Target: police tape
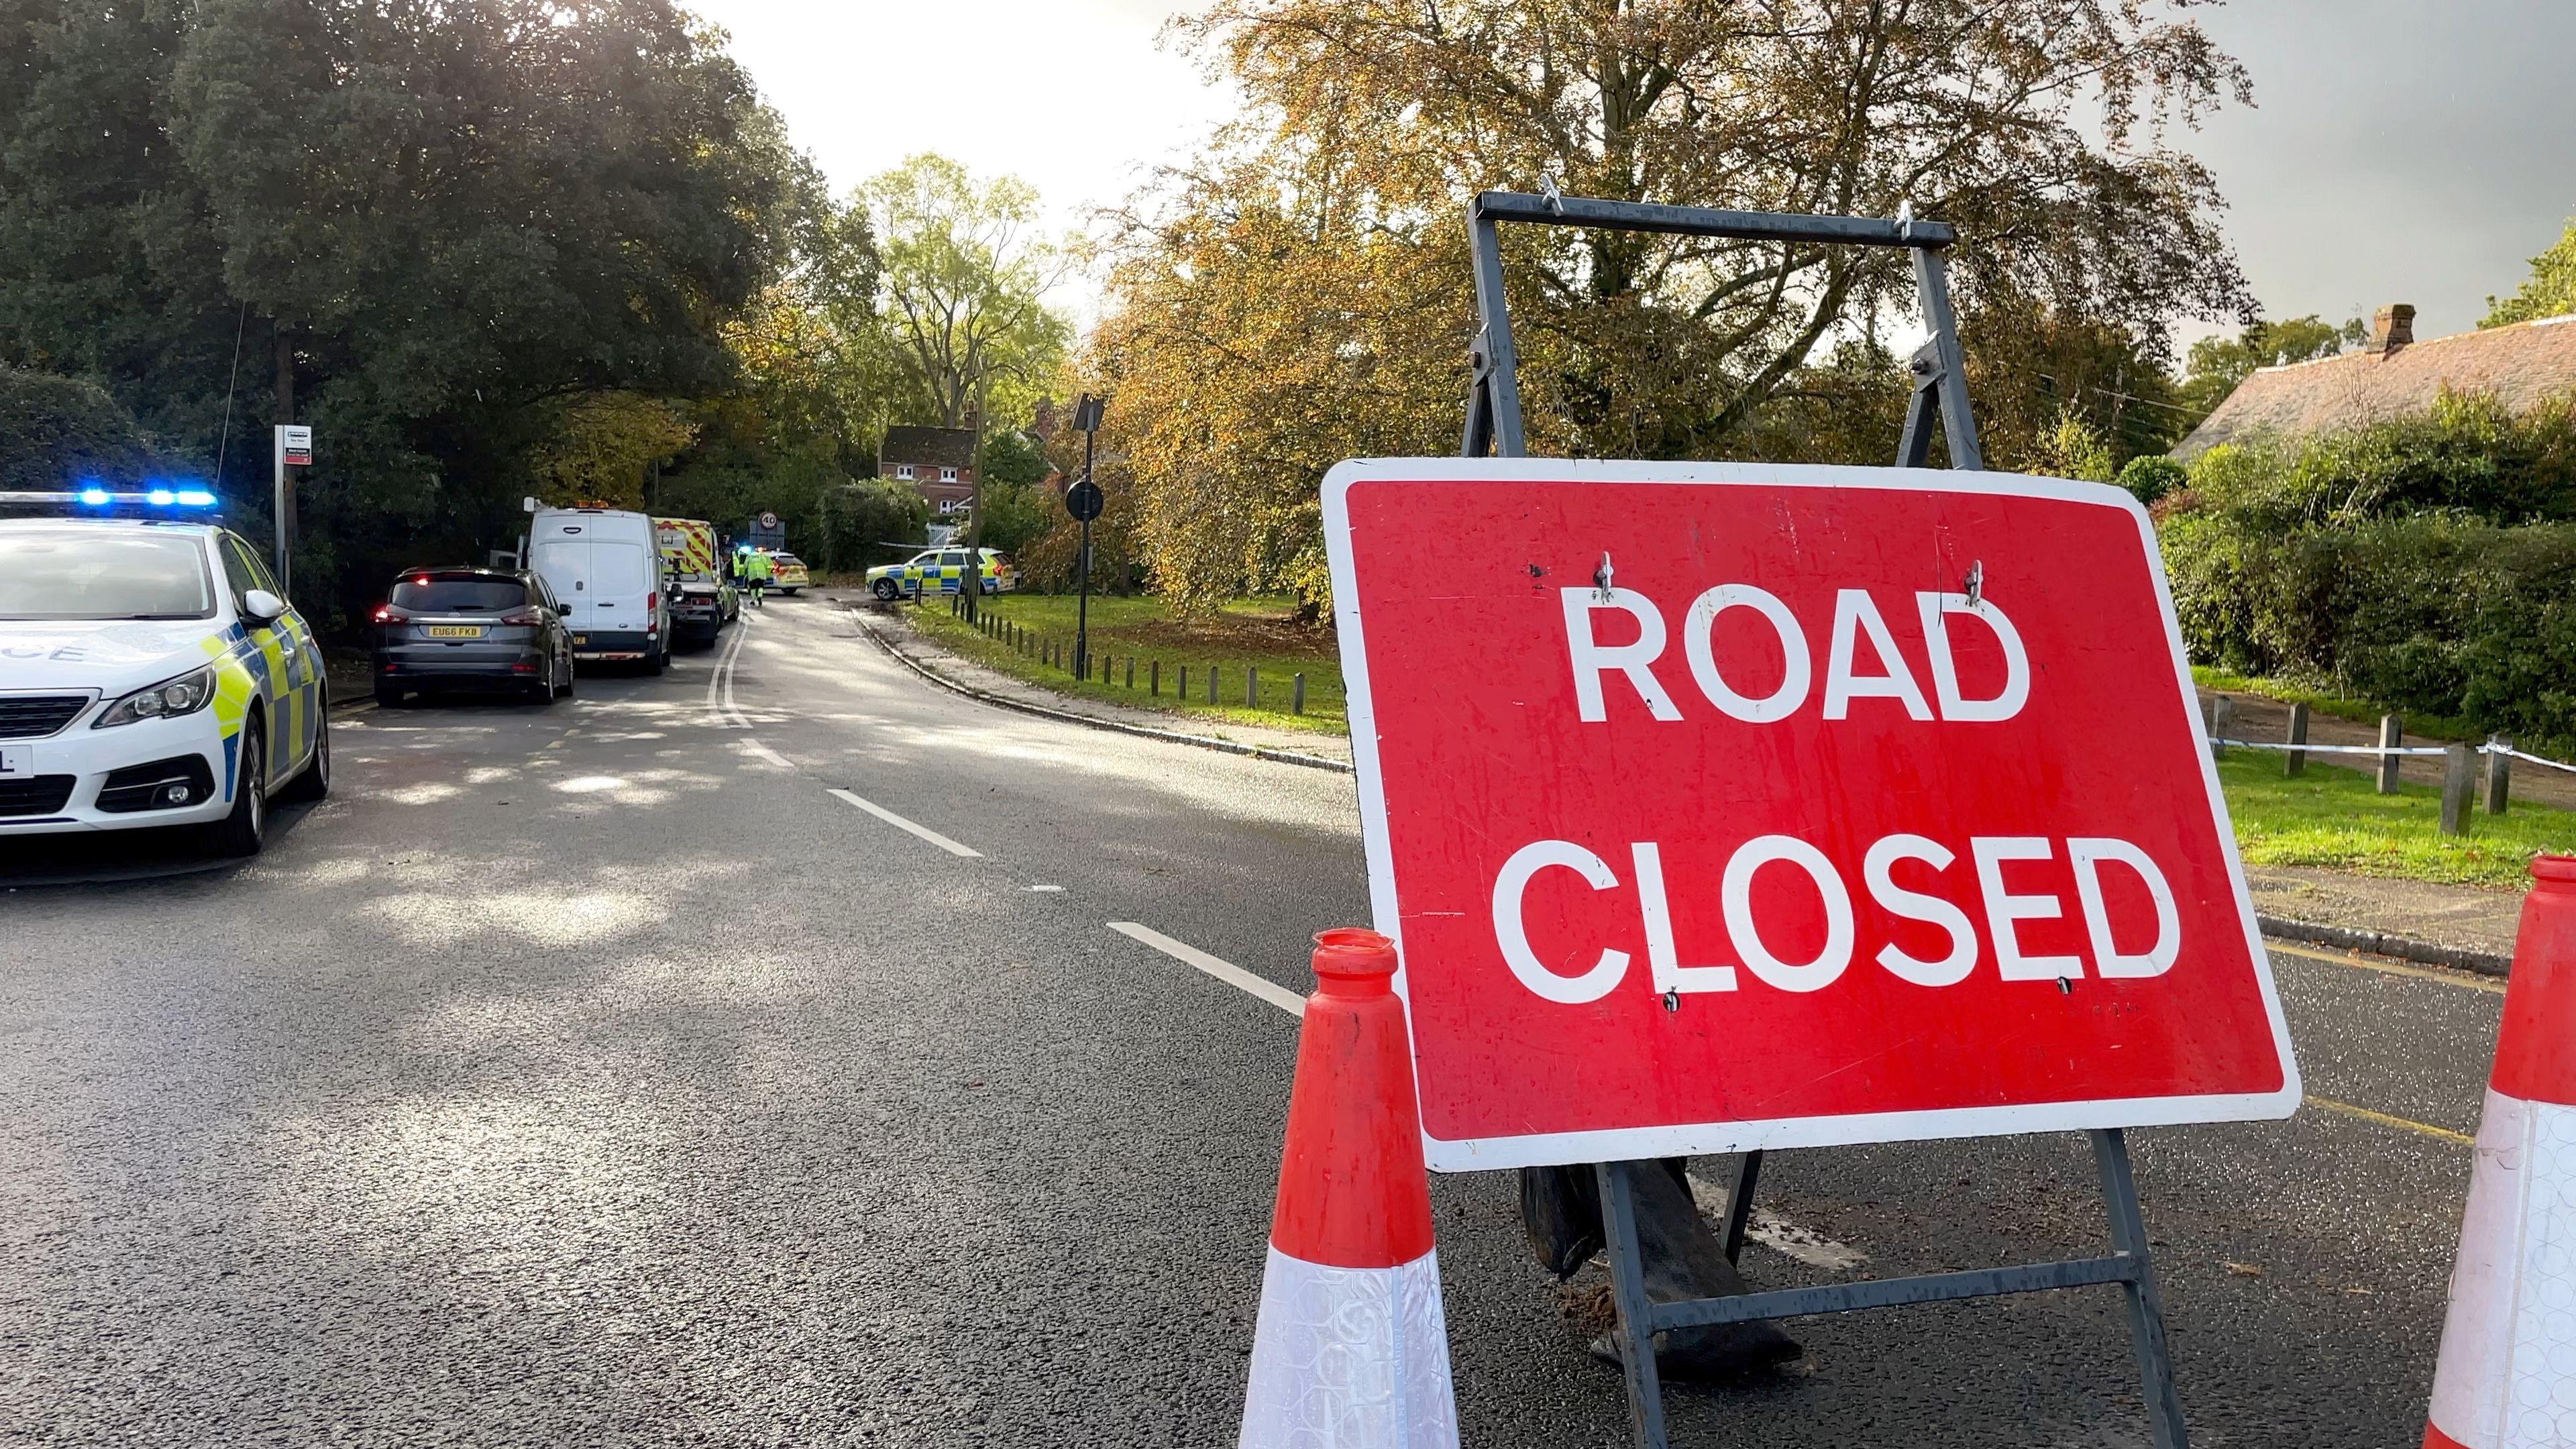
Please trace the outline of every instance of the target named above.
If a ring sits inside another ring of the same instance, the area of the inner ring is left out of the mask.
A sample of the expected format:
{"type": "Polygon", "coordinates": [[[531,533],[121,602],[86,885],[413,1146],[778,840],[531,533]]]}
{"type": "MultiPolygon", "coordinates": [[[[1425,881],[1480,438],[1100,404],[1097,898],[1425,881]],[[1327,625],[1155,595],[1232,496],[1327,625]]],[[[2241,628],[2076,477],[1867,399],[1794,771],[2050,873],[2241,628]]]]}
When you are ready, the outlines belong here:
{"type": "Polygon", "coordinates": [[[2225,748],[2268,749],[2309,753],[2330,753],[2384,756],[2435,756],[2447,754],[2448,747],[2406,747],[2348,746],[2214,739],[2210,743],[2225,748]]]}
{"type": "MultiPolygon", "coordinates": [[[[2382,756],[2440,756],[2449,753],[2450,746],[2397,747],[2319,744],[2213,739],[2211,744],[2224,748],[2241,748],[2318,753],[2382,756]]],[[[2576,774],[2576,765],[2531,754],[2508,746],[2487,743],[2468,747],[2478,754],[2507,756],[2530,763],[2576,774]]]]}

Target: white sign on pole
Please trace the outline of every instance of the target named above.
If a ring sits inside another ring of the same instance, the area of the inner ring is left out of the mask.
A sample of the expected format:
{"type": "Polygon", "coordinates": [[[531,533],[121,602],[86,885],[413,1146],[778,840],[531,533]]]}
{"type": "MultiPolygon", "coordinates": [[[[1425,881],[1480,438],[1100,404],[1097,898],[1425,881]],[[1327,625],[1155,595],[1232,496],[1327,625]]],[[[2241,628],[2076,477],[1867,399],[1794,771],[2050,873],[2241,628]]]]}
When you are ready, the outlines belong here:
{"type": "Polygon", "coordinates": [[[288,466],[309,466],[312,461],[313,436],[311,426],[287,425],[277,429],[281,464],[288,466]]]}

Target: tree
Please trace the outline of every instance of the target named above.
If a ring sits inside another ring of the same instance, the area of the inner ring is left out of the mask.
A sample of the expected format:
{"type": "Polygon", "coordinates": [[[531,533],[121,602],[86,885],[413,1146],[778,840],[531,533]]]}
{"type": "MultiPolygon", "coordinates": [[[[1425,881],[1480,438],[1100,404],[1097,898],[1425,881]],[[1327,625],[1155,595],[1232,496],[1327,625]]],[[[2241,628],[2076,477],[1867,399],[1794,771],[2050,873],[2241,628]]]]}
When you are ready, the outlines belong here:
{"type": "Polygon", "coordinates": [[[237,517],[266,512],[268,424],[314,423],[318,463],[304,482],[299,592],[351,603],[400,561],[515,535],[524,458],[578,424],[585,395],[685,400],[724,392],[738,376],[724,330],[810,247],[819,187],[715,35],[660,0],[493,0],[433,6],[279,0],[97,6],[61,0],[0,0],[0,31],[12,61],[0,83],[0,362],[98,377],[185,461],[213,467],[237,517]],[[231,386],[237,340],[244,387],[231,386]]]}
{"type": "Polygon", "coordinates": [[[2357,317],[2337,327],[2311,314],[2278,322],[2252,321],[2234,336],[2216,335],[2196,340],[2187,353],[2184,377],[2177,393],[2185,421],[2192,427],[2205,418],[2247,377],[2260,368],[2286,365],[2337,355],[2367,337],[2367,326],[2357,317]]]}
{"type": "MultiPolygon", "coordinates": [[[[908,414],[977,430],[977,454],[997,398],[1017,412],[1026,406],[1060,361],[1069,337],[1069,325],[1043,303],[1043,294],[1061,274],[1063,252],[1035,231],[1039,208],[1036,190],[1012,176],[979,183],[959,163],[926,153],[864,185],[859,198],[871,220],[882,262],[878,310],[893,395],[909,404],[908,414]]],[[[969,526],[969,547],[980,547],[983,510],[978,496],[969,526]]],[[[981,576],[969,569],[965,589],[970,611],[981,590],[981,576]]]]}
{"type": "Polygon", "coordinates": [[[2514,296],[2500,301],[2491,294],[2488,299],[2490,309],[2479,325],[2483,328],[2576,312],[2576,220],[2572,220],[2552,248],[2530,260],[2531,274],[2514,296]]]}
{"type": "Polygon", "coordinates": [[[626,392],[587,393],[556,403],[542,439],[531,452],[527,469],[542,501],[558,506],[593,500],[632,510],[646,507],[645,486],[648,469],[682,452],[698,431],[668,403],[626,392]]]}
{"type": "MultiPolygon", "coordinates": [[[[2243,73],[2196,25],[2155,0],[1802,0],[1681,6],[1602,0],[1223,0],[1176,31],[1241,89],[1250,109],[1195,161],[1130,210],[1118,235],[1100,363],[1118,388],[1160,580],[1199,601],[1241,576],[1268,586],[1313,587],[1312,526],[1297,515],[1324,462],[1394,442],[1454,446],[1470,321],[1460,204],[1479,187],[1540,187],[1619,199],[1801,212],[1942,217],[1961,227],[1957,284],[1971,308],[2004,302],[2156,339],[2176,314],[2231,315],[2248,305],[2206,168],[2163,143],[2168,129],[2248,91],[2243,73]]],[[[1612,456],[1706,455],[1741,446],[1819,352],[1908,310],[1912,283],[1896,252],[1516,227],[1505,240],[1533,449],[1612,456]]]]}

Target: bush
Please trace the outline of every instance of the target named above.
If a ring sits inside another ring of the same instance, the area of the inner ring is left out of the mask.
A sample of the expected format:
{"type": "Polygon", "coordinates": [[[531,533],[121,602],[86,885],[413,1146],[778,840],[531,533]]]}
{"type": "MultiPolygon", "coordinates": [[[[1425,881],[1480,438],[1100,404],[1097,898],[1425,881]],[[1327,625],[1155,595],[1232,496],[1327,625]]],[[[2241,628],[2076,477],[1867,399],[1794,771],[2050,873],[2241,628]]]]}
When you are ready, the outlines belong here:
{"type": "Polygon", "coordinates": [[[111,485],[135,485],[156,467],[154,455],[131,416],[100,386],[86,381],[0,366],[0,491],[59,491],[93,478],[111,485]]]}
{"type": "Polygon", "coordinates": [[[2150,454],[2132,458],[2120,469],[2115,479],[2118,485],[2133,494],[2142,505],[2151,505],[2188,483],[2189,474],[2183,465],[2166,456],[2150,454]]]}
{"type": "Polygon", "coordinates": [[[2517,418],[2486,398],[2449,396],[2423,415],[2295,443],[2267,439],[2213,449],[2195,462],[2159,528],[2179,620],[2195,658],[2236,672],[2290,677],[2412,713],[2442,715],[2529,739],[2576,739],[2576,416],[2563,400],[2517,418]]]}
{"type": "Polygon", "coordinates": [[[824,514],[829,520],[829,537],[821,547],[799,555],[818,566],[827,558],[835,570],[854,571],[907,558],[926,542],[930,505],[910,484],[872,478],[832,490],[824,514]]]}

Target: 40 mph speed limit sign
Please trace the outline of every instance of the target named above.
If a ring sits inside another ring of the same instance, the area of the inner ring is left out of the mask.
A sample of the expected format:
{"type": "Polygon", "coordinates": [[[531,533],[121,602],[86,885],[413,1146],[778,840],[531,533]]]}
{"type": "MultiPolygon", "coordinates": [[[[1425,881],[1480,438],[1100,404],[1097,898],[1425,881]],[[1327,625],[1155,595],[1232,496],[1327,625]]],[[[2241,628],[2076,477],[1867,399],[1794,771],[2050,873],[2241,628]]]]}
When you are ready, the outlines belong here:
{"type": "Polygon", "coordinates": [[[1376,921],[1399,939],[1429,1162],[1446,1171],[1854,1142],[2288,1115],[2301,1100],[2296,1066],[2236,857],[2148,519],[2118,488],[2012,475],[1914,470],[1461,459],[1353,461],[1331,471],[1323,498],[1376,921]]]}

